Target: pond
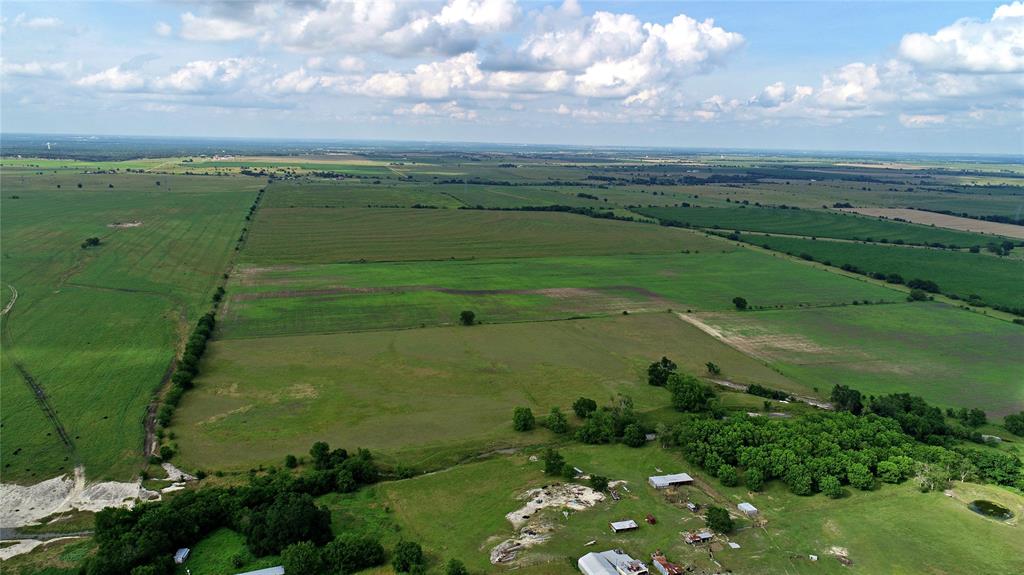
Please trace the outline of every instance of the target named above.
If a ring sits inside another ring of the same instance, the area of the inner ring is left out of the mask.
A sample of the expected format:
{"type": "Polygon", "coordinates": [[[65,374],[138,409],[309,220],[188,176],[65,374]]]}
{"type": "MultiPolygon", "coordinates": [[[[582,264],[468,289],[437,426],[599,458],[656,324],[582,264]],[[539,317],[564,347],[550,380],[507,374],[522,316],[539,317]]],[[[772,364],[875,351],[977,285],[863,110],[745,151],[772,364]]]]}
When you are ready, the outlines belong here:
{"type": "Polygon", "coordinates": [[[991,501],[983,500],[975,500],[968,505],[969,509],[981,515],[1002,521],[1010,520],[1014,514],[1008,509],[991,501]]]}

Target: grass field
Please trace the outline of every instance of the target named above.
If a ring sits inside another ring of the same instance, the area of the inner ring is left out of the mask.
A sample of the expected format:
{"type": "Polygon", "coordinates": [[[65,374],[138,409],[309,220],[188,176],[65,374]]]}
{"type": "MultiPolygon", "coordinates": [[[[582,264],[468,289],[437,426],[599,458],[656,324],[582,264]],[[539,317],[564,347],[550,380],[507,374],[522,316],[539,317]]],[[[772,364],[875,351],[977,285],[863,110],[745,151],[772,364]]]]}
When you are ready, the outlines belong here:
{"type": "Polygon", "coordinates": [[[937,283],[942,293],[955,294],[965,299],[974,293],[991,305],[1024,308],[1024,290],[1020,287],[1024,274],[1024,261],[994,257],[990,255],[896,246],[864,244],[748,234],[743,236],[744,241],[796,255],[808,254],[816,260],[839,267],[848,263],[868,272],[898,273],[907,281],[914,279],[927,279],[937,283]]]}
{"type": "Polygon", "coordinates": [[[1007,323],[938,303],[899,304],[770,311],[741,314],[697,314],[699,320],[717,329],[730,344],[768,362],[787,376],[806,385],[829,391],[836,382],[848,385],[868,394],[910,392],[942,406],[982,407],[993,417],[1024,410],[1024,366],[1020,361],[1020,350],[1024,348],[1024,327],[1007,323]]]}
{"type": "Polygon", "coordinates": [[[192,573],[199,575],[230,575],[244,571],[250,571],[281,564],[278,556],[269,556],[256,559],[247,549],[243,535],[230,529],[220,528],[192,547],[188,559],[184,564],[177,566],[175,575],[185,575],[192,573]],[[240,568],[236,567],[232,561],[236,556],[245,559],[240,568]]]}
{"type": "Polygon", "coordinates": [[[695,227],[711,228],[716,226],[723,229],[812,236],[843,239],[901,240],[909,243],[939,243],[964,247],[975,245],[983,245],[992,240],[990,236],[913,224],[902,223],[843,213],[803,209],[799,210],[750,207],[726,208],[646,208],[638,210],[642,214],[665,220],[687,223],[695,227]]]}
{"type": "MultiPolygon", "coordinates": [[[[748,500],[760,509],[765,528],[752,528],[748,520],[735,517],[739,530],[729,538],[742,546],[731,550],[719,540],[714,556],[723,569],[739,573],[847,573],[850,569],[871,573],[956,573],[966,566],[973,572],[1014,573],[1024,568],[1024,558],[1016,552],[1019,526],[1001,524],[971,513],[964,502],[977,498],[995,499],[1016,509],[1024,509],[1024,498],[994,487],[958,484],[951,499],[939,493],[921,494],[909,485],[887,486],[872,492],[854,492],[839,501],[819,496],[795,497],[779,484],[770,484],[765,493],[751,494],[741,488],[726,488],[694,469],[672,452],[651,446],[643,448],[574,446],[560,450],[568,462],[590,472],[629,482],[620,502],[607,501],[565,517],[555,508],[541,516],[555,527],[551,540],[520,552],[516,573],[576,574],[575,559],[588,551],[620,548],[645,562],[655,549],[661,549],[673,561],[715,571],[705,548],[694,548],[683,543],[678,533],[703,527],[702,519],[648,486],[645,479],[659,470],[688,472],[709,488],[681,487],[680,498],[728,506],[736,515],[735,504],[748,500]],[[642,525],[636,532],[612,536],[607,522],[630,518],[642,525]],[[830,553],[832,546],[846,548],[854,566],[845,568],[830,553]],[[648,512],[659,520],[655,526],[642,522],[648,512]],[[879,553],[880,549],[889,549],[898,540],[899,553],[879,553]],[[808,560],[811,553],[819,556],[817,563],[808,560]],[[583,544],[595,539],[592,548],[583,544]]],[[[489,565],[488,550],[515,532],[503,516],[523,504],[517,497],[529,488],[550,484],[552,479],[542,474],[541,463],[528,461],[525,453],[460,466],[444,472],[375,486],[363,493],[325,498],[323,502],[336,510],[336,521],[349,517],[373,518],[358,527],[381,535],[386,542],[396,541],[399,536],[422,542],[436,565],[457,557],[477,572],[503,572],[509,569],[489,565]]]]}
{"type": "Polygon", "coordinates": [[[721,241],[690,234],[682,237],[700,253],[655,255],[593,256],[484,260],[261,267],[240,267],[229,286],[229,300],[223,311],[221,336],[229,338],[286,334],[396,328],[452,324],[462,309],[473,309],[482,322],[528,321],[668,309],[724,310],[733,308],[732,298],[740,294],[757,306],[827,305],[862,300],[900,301],[903,293],[842,277],[721,241]]]}
{"type": "Polygon", "coordinates": [[[707,360],[722,365],[723,377],[800,391],[804,388],[667,313],[585,320],[310,336],[218,341],[212,346],[195,390],[187,394],[171,428],[181,448],[180,461],[190,468],[246,469],[256,464],[277,462],[286,453],[302,454],[318,439],[352,448],[360,446],[383,451],[409,465],[431,467],[454,455],[550,440],[546,431],[517,435],[510,430],[513,406],[531,406],[539,417],[555,405],[567,410],[575,399],[585,395],[605,404],[618,392],[631,395],[640,411],[658,410],[668,405],[668,393],[647,385],[644,372],[648,363],[667,354],[692,373],[702,373],[707,360]]]}
{"type": "Polygon", "coordinates": [[[83,463],[90,477],[126,477],[139,467],[146,404],[160,383],[174,355],[178,339],[199,314],[206,311],[213,288],[220,279],[260,181],[248,178],[173,178],[137,174],[115,175],[46,174],[5,179],[0,237],[4,246],[2,280],[6,304],[14,286],[19,297],[4,319],[2,373],[4,441],[2,447],[5,481],[39,481],[83,463]],[[44,417],[18,366],[45,390],[74,447],[63,446],[52,423],[44,417]],[[85,250],[78,245],[89,236],[101,237],[101,246],[85,250]],[[110,227],[116,223],[138,222],[135,227],[110,227]]]}
{"type": "Polygon", "coordinates": [[[478,258],[489,257],[536,257],[552,255],[588,255],[677,252],[681,250],[722,250],[721,245],[687,231],[558,213],[504,212],[465,210],[399,209],[376,210],[360,209],[295,209],[261,209],[252,227],[252,233],[243,257],[243,261],[262,265],[281,264],[478,258]]]}

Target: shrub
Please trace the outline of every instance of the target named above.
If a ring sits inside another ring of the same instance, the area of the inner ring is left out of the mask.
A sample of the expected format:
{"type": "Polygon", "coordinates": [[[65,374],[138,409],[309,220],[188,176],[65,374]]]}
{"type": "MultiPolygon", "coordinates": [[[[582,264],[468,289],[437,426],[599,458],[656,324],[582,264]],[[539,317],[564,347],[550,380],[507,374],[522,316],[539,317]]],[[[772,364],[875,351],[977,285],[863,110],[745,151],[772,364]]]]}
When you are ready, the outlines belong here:
{"type": "Polygon", "coordinates": [[[731,487],[738,485],[739,479],[737,472],[734,466],[727,464],[722,464],[718,470],[718,479],[724,486],[731,487]]]}
{"type": "Polygon", "coordinates": [[[715,506],[708,506],[706,514],[706,523],[707,527],[718,533],[726,534],[731,532],[734,528],[734,522],[726,509],[715,506]]]}
{"type": "Polygon", "coordinates": [[[841,498],[844,494],[844,493],[841,483],[837,477],[830,475],[826,475],[819,480],[819,487],[822,493],[830,498],[835,499],[841,498]]]}
{"type": "Polygon", "coordinates": [[[515,407],[513,415],[514,430],[522,432],[531,430],[535,427],[536,421],[531,409],[527,407],[515,407]]]}
{"type": "Polygon", "coordinates": [[[593,412],[597,410],[597,405],[596,401],[584,397],[580,397],[573,403],[572,407],[575,414],[579,418],[584,419],[593,412]]]}
{"type": "Polygon", "coordinates": [[[412,571],[414,567],[423,565],[424,559],[422,548],[418,543],[407,541],[400,541],[396,546],[393,553],[392,565],[396,572],[402,573],[412,571]]]}

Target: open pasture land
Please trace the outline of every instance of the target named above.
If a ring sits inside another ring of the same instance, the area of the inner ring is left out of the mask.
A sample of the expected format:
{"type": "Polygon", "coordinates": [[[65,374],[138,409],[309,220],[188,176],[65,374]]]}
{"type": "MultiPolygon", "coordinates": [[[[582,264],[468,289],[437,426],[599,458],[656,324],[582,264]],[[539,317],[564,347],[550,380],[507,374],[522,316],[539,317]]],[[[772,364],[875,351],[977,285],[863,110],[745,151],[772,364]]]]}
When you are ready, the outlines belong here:
{"type": "Polygon", "coordinates": [[[840,242],[784,237],[771,237],[748,234],[743,236],[744,241],[796,255],[806,254],[821,262],[829,262],[834,266],[853,265],[867,272],[894,273],[900,274],[904,280],[923,279],[937,283],[941,292],[967,298],[974,293],[990,305],[1024,308],[1024,261],[981,253],[977,254],[900,246],[840,242]]]}
{"type": "Polygon", "coordinates": [[[261,209],[254,222],[246,248],[242,254],[243,261],[262,265],[285,264],[480,258],[491,257],[534,257],[550,255],[588,255],[677,252],[683,250],[722,250],[722,244],[687,231],[559,213],[416,209],[339,209],[261,209]]]}
{"type": "Polygon", "coordinates": [[[196,388],[187,394],[171,425],[181,449],[179,459],[188,468],[245,470],[254,465],[277,463],[285,453],[304,454],[313,441],[324,440],[336,445],[368,447],[408,466],[432,467],[496,448],[549,441],[553,438],[545,429],[519,435],[511,429],[511,413],[514,406],[529,406],[541,418],[555,405],[570,413],[570,404],[582,395],[607,404],[618,392],[632,396],[638,411],[658,410],[668,405],[669,392],[647,384],[645,372],[648,363],[667,354],[689,372],[702,373],[707,360],[722,365],[722,377],[804,392],[802,387],[667,313],[567,321],[217,341],[209,349],[196,388]]]}
{"type": "Polygon", "coordinates": [[[475,572],[504,572],[514,567],[516,573],[553,575],[578,573],[574,561],[585,552],[619,548],[649,564],[650,553],[660,548],[673,562],[712,572],[719,569],[752,574],[803,573],[848,573],[851,569],[868,573],[951,573],[949,566],[969,565],[972,572],[1014,573],[1024,569],[1024,558],[1017,552],[1019,527],[988,520],[968,510],[966,503],[975,498],[993,499],[1018,510],[1024,506],[1024,498],[993,486],[955,484],[952,498],[939,493],[920,494],[911,484],[888,485],[871,492],[854,491],[840,501],[821,496],[797,497],[778,482],[769,484],[764,493],[748,493],[745,487],[727,488],[690,465],[676,453],[651,446],[635,449],[619,446],[575,446],[559,449],[567,462],[586,471],[627,482],[620,502],[608,498],[588,509],[563,516],[560,508],[549,508],[537,514],[532,522],[553,527],[549,540],[521,550],[511,567],[492,566],[488,554],[495,545],[518,534],[504,515],[525,505],[520,496],[530,489],[559,482],[542,473],[542,462],[530,462],[526,453],[462,465],[444,472],[372,486],[367,494],[332,496],[321,501],[337,511],[336,518],[379,516],[383,507],[394,511],[382,516],[388,532],[421,542],[436,566],[457,557],[475,572]],[[688,499],[702,505],[715,504],[729,509],[739,529],[730,537],[718,536],[712,546],[720,567],[711,562],[707,547],[685,545],[679,533],[703,528],[703,517],[688,511],[682,503],[688,499]],[[645,481],[659,469],[667,473],[684,471],[697,478],[697,484],[669,492],[653,490],[645,481]],[[751,501],[761,512],[765,527],[754,527],[734,507],[741,501],[751,501]],[[608,522],[631,518],[641,526],[637,531],[613,535],[608,522]],[[831,553],[833,547],[845,549],[854,565],[845,567],[831,553]],[[642,520],[650,513],[658,522],[651,526],[642,520]],[[725,547],[726,539],[738,543],[741,549],[725,547]],[[898,541],[898,552],[878,553],[893,546],[898,541]]]}
{"type": "Polygon", "coordinates": [[[19,295],[4,319],[3,338],[2,420],[4,427],[3,455],[5,481],[39,481],[83,463],[89,477],[128,478],[141,460],[145,406],[167,372],[179,340],[198,316],[206,311],[210,297],[225,268],[259,184],[256,179],[201,178],[208,183],[221,184],[213,191],[195,192],[191,182],[169,189],[155,186],[153,176],[104,174],[104,185],[77,174],[58,176],[62,189],[38,184],[52,175],[5,179],[0,238],[5,249],[1,281],[9,299],[12,285],[19,295]],[[28,382],[41,386],[71,445],[63,443],[54,424],[45,416],[28,382]],[[99,237],[102,244],[85,250],[79,246],[86,237],[99,237]]]}
{"type": "Polygon", "coordinates": [[[826,393],[837,383],[851,386],[867,394],[907,392],[924,397],[929,402],[943,406],[983,408],[991,418],[1024,410],[1024,366],[1020,361],[1020,350],[1024,348],[1024,327],[938,303],[903,303],[792,310],[773,310],[739,314],[694,314],[696,320],[710,327],[722,340],[752,356],[766,361],[788,377],[826,393]]]}
{"type": "Polygon", "coordinates": [[[847,210],[869,216],[882,217],[891,219],[900,218],[917,224],[930,225],[955,230],[994,235],[1018,239],[1024,239],[1024,226],[993,222],[910,209],[900,208],[855,208],[847,210]]]}
{"type": "MultiPolygon", "coordinates": [[[[455,323],[461,310],[474,310],[479,320],[489,323],[559,319],[583,316],[690,309],[707,311],[733,309],[732,297],[743,296],[755,307],[842,305],[856,300],[901,301],[904,293],[841,276],[715,239],[696,253],[649,255],[591,256],[290,266],[250,266],[238,268],[228,288],[228,300],[222,311],[219,336],[229,338],[290,334],[404,328],[455,323]]],[[[689,234],[694,242],[710,242],[701,235],[689,234]]]]}
{"type": "Polygon", "coordinates": [[[993,236],[984,236],[977,234],[883,220],[850,214],[804,209],[800,210],[756,207],[712,208],[648,208],[637,210],[643,214],[666,221],[672,221],[702,228],[717,227],[726,230],[737,230],[857,240],[871,239],[877,241],[884,238],[890,241],[901,240],[908,243],[939,243],[964,247],[983,244],[993,240],[993,236]]]}

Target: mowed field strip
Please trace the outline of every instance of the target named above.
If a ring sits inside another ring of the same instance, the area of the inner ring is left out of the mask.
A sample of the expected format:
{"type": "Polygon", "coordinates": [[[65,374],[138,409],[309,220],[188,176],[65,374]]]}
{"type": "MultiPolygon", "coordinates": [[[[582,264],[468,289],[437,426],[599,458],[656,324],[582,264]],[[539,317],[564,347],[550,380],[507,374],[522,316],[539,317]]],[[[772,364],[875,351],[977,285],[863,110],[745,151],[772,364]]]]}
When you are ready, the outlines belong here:
{"type": "Polygon", "coordinates": [[[901,292],[843,277],[725,242],[691,233],[680,237],[704,249],[688,253],[656,255],[622,255],[411,262],[257,267],[239,267],[231,282],[227,304],[222,311],[222,337],[231,338],[287,334],[403,328],[454,323],[462,309],[473,309],[484,322],[536,321],[584,316],[688,309],[721,310],[733,308],[732,297],[742,296],[758,307],[847,304],[853,301],[900,301],[904,296],[901,292]]]}
{"type": "Polygon", "coordinates": [[[722,244],[687,231],[626,222],[594,219],[571,214],[527,212],[497,212],[470,210],[399,209],[267,209],[260,210],[241,260],[258,265],[371,261],[429,260],[495,257],[538,257],[556,255],[590,255],[679,252],[683,249],[722,251],[722,244]]]}
{"type": "Polygon", "coordinates": [[[979,234],[883,220],[843,212],[806,209],[787,209],[744,206],[728,208],[680,207],[676,208],[642,208],[639,212],[658,219],[678,222],[704,228],[719,227],[725,230],[738,230],[844,239],[900,240],[909,243],[937,243],[967,247],[974,245],[983,245],[994,239],[979,234]]]}
{"type": "Polygon", "coordinates": [[[281,453],[303,453],[313,440],[372,448],[412,465],[430,465],[433,459],[547,440],[546,432],[513,435],[509,415],[515,405],[528,405],[541,415],[556,405],[566,410],[581,394],[607,403],[619,392],[632,396],[639,411],[664,408],[668,392],[647,384],[644,371],[652,359],[666,355],[676,358],[685,370],[699,372],[707,360],[721,364],[724,378],[805,392],[803,387],[667,313],[569,321],[459,327],[219,341],[212,344],[196,389],[187,394],[172,427],[181,448],[181,461],[189,467],[238,469],[279,460],[281,453]]]}

